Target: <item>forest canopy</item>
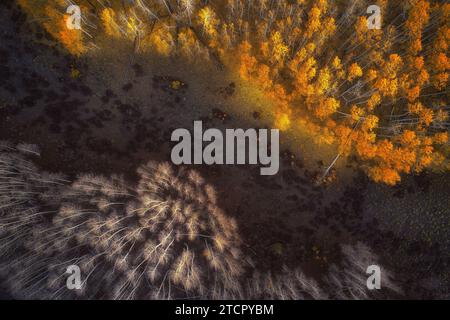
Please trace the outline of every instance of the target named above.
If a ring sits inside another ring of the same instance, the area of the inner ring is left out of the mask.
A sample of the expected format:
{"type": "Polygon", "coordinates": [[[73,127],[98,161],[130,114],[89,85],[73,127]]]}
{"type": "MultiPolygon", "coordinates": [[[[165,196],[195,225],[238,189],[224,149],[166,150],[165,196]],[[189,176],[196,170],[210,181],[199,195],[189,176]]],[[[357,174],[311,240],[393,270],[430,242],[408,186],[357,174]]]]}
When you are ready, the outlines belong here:
{"type": "Polygon", "coordinates": [[[259,89],[276,106],[274,123],[281,131],[300,126],[313,136],[317,143],[335,145],[338,150],[337,158],[353,156],[373,181],[394,185],[399,182],[402,174],[418,173],[428,168],[445,171],[450,169],[448,131],[449,126],[448,79],[450,64],[448,56],[448,44],[450,37],[450,4],[440,1],[413,0],[403,1],[384,0],[370,1],[294,0],[275,1],[271,0],[223,0],[211,1],[189,0],[132,1],[84,0],[77,1],[82,13],[82,28],[71,30],[66,27],[68,16],[65,11],[72,1],[50,1],[16,0],[34,21],[38,22],[73,55],[80,56],[92,50],[99,50],[98,40],[107,38],[131,42],[136,53],[151,53],[188,60],[207,58],[232,72],[243,81],[259,89]],[[382,9],[382,29],[369,29],[367,8],[374,3],[382,9]]]}

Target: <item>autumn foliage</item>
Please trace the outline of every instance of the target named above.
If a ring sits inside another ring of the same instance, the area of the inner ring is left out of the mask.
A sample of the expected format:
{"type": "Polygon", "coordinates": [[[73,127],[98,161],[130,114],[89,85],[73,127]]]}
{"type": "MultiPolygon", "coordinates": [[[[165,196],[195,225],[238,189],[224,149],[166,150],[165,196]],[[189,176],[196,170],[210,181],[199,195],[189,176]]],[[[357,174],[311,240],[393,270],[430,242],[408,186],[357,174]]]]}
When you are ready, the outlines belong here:
{"type": "Polygon", "coordinates": [[[334,144],[341,156],[355,155],[370,177],[375,181],[393,185],[401,180],[401,175],[420,172],[426,168],[437,168],[445,170],[449,169],[448,118],[448,78],[450,66],[448,55],[448,44],[450,36],[450,5],[440,1],[415,0],[403,1],[341,1],[337,3],[327,0],[269,1],[222,0],[206,2],[195,0],[130,1],[126,2],[112,1],[107,8],[99,1],[78,1],[86,13],[82,31],[69,31],[64,28],[64,1],[42,1],[20,0],[19,4],[34,15],[45,17],[44,27],[73,54],[81,54],[96,47],[104,38],[128,40],[138,52],[155,52],[161,55],[193,59],[206,56],[233,71],[239,78],[260,90],[274,103],[275,125],[284,131],[301,127],[314,136],[317,143],[334,144]],[[383,25],[380,30],[368,30],[366,8],[374,2],[381,8],[383,25]]]}

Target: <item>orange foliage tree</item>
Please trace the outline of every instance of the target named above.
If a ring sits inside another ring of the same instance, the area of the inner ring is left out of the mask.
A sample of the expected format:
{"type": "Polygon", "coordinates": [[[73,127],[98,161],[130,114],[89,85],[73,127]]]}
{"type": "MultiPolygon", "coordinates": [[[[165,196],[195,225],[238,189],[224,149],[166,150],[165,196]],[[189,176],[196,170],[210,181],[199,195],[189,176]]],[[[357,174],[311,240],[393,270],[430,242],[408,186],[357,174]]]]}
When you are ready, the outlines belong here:
{"type": "Polygon", "coordinates": [[[448,75],[450,64],[448,57],[448,44],[450,36],[450,5],[436,0],[412,0],[408,1],[380,0],[374,2],[382,9],[383,26],[381,30],[369,30],[363,2],[321,0],[269,1],[221,0],[205,3],[193,0],[135,1],[119,4],[113,1],[107,8],[98,1],[79,1],[97,20],[88,15],[84,32],[64,30],[64,1],[43,1],[17,0],[30,14],[48,19],[43,26],[73,54],[82,54],[104,34],[109,37],[133,42],[140,51],[151,51],[164,55],[180,55],[194,59],[199,55],[213,57],[244,81],[249,82],[263,92],[275,107],[275,125],[284,130],[301,125],[321,143],[335,144],[340,155],[355,155],[372,180],[392,185],[399,182],[402,174],[419,172],[427,168],[449,168],[448,122],[448,75]],[[98,27],[87,30],[92,25],[98,27]]]}

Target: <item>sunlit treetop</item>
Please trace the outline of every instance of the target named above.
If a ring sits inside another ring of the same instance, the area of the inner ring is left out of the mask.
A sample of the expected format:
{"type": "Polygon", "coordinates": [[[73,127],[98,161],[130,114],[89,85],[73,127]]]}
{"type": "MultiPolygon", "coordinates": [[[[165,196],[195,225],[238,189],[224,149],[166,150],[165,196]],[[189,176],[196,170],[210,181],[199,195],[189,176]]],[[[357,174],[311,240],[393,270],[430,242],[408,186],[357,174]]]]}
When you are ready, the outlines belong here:
{"type": "Polygon", "coordinates": [[[442,1],[426,0],[395,1],[391,0],[365,1],[300,0],[294,1],[259,1],[223,0],[203,2],[190,0],[134,1],[112,1],[106,6],[103,1],[77,1],[83,13],[82,30],[66,30],[65,25],[67,1],[42,1],[18,0],[19,4],[73,55],[81,55],[91,50],[107,50],[106,41],[122,41],[132,45],[136,53],[151,53],[183,59],[208,58],[213,62],[227,68],[237,77],[260,90],[271,100],[270,106],[276,106],[274,123],[282,130],[289,130],[302,125],[318,143],[335,144],[340,156],[357,155],[364,169],[373,180],[392,185],[399,182],[403,173],[419,172],[427,168],[445,170],[449,169],[448,118],[448,79],[450,64],[448,57],[448,45],[450,38],[450,5],[442,1]],[[369,29],[367,8],[375,3],[381,10],[381,29],[369,29]]]}

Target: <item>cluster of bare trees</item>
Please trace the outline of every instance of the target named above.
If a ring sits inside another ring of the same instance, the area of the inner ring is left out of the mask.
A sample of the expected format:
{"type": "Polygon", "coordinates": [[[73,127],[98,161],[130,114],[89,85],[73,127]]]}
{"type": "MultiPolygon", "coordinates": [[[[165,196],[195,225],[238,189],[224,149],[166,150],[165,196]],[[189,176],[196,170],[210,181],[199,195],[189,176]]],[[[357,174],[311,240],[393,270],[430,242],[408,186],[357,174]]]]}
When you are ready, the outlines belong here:
{"type": "Polygon", "coordinates": [[[136,298],[215,297],[235,296],[239,288],[236,282],[242,272],[239,244],[234,220],[224,215],[216,205],[216,196],[213,189],[196,172],[173,169],[170,165],[149,163],[138,170],[142,178],[137,188],[131,188],[119,177],[106,178],[90,175],[82,175],[71,185],[61,177],[41,172],[21,153],[36,155],[38,151],[35,147],[27,145],[12,146],[3,142],[0,146],[0,242],[1,250],[0,273],[16,296],[30,298],[72,298],[74,293],[83,297],[126,299],[136,298]],[[66,289],[66,267],[73,264],[79,265],[84,275],[82,290],[73,292],[66,289]]]}
{"type": "MultiPolygon", "coordinates": [[[[86,174],[79,177],[71,184],[61,176],[40,172],[29,159],[40,151],[35,147],[20,144],[17,148],[2,142],[0,156],[0,277],[6,280],[11,293],[17,298],[46,299],[163,299],[186,298],[223,299],[365,299],[386,297],[366,288],[366,267],[380,262],[366,245],[343,246],[343,262],[332,266],[327,276],[316,281],[298,269],[285,268],[279,273],[255,271],[253,262],[243,253],[238,228],[234,219],[224,214],[218,206],[216,191],[195,171],[175,167],[166,163],[149,163],[139,168],[140,181],[137,186],[132,186],[117,175],[108,178],[86,174]],[[82,285],[80,290],[69,290],[66,285],[67,278],[66,269],[71,265],[80,266],[82,285]]],[[[383,294],[401,293],[387,270],[382,271],[383,294]]]]}
{"type": "Polygon", "coordinates": [[[25,155],[35,155],[40,152],[36,146],[21,144],[16,147],[6,142],[0,142],[0,276],[6,279],[14,292],[21,292],[25,288],[33,287],[41,269],[33,264],[35,258],[39,261],[43,256],[32,256],[27,246],[37,238],[36,227],[48,220],[56,212],[53,208],[59,202],[60,196],[68,182],[62,176],[39,171],[31,161],[26,159],[25,155]]]}
{"type": "Polygon", "coordinates": [[[247,281],[246,293],[248,298],[253,299],[300,300],[309,299],[328,299],[351,300],[384,299],[391,297],[401,297],[403,292],[394,279],[392,273],[388,270],[382,269],[380,282],[382,285],[383,290],[368,290],[367,285],[368,274],[366,272],[369,265],[377,265],[382,266],[380,259],[371,249],[359,242],[354,245],[343,245],[341,248],[343,257],[339,264],[332,264],[324,278],[319,281],[305,275],[300,268],[292,269],[286,267],[278,274],[255,272],[251,278],[247,281]]]}
{"type": "Polygon", "coordinates": [[[403,292],[399,286],[395,283],[394,278],[391,272],[383,268],[381,270],[381,282],[383,290],[367,290],[367,283],[368,275],[366,272],[368,266],[375,265],[382,266],[378,256],[367,246],[359,242],[353,246],[343,245],[341,249],[342,250],[343,258],[340,265],[333,264],[330,268],[326,281],[327,287],[327,291],[333,299],[341,299],[345,300],[356,299],[358,300],[379,298],[384,299],[388,298],[387,291],[392,296],[401,296],[403,292]]]}
{"type": "Polygon", "coordinates": [[[285,300],[303,300],[310,299],[319,300],[328,299],[329,295],[321,287],[318,282],[313,279],[306,276],[301,269],[294,269],[294,270],[284,267],[281,273],[275,274],[271,272],[262,273],[257,271],[253,273],[252,277],[247,280],[246,289],[247,298],[252,299],[285,300]]]}
{"type": "Polygon", "coordinates": [[[70,186],[59,189],[59,193],[50,195],[42,186],[52,185],[59,180],[41,175],[26,161],[8,153],[2,155],[2,163],[12,159],[1,173],[2,184],[11,189],[2,188],[1,245],[6,253],[2,258],[2,270],[15,294],[32,298],[75,298],[74,294],[84,297],[113,299],[195,297],[236,297],[239,293],[238,279],[243,271],[236,224],[233,219],[225,216],[216,205],[216,198],[213,188],[205,183],[197,173],[192,171],[176,170],[166,163],[158,164],[150,163],[140,168],[141,181],[136,188],[131,188],[119,177],[106,178],[90,175],[82,175],[70,186]],[[66,287],[66,268],[70,265],[79,265],[84,276],[82,290],[69,291],[66,287]],[[53,211],[42,211],[46,207],[52,207],[46,200],[58,199],[60,203],[53,211]],[[18,170],[21,180],[11,177],[13,170],[18,170]]]}

